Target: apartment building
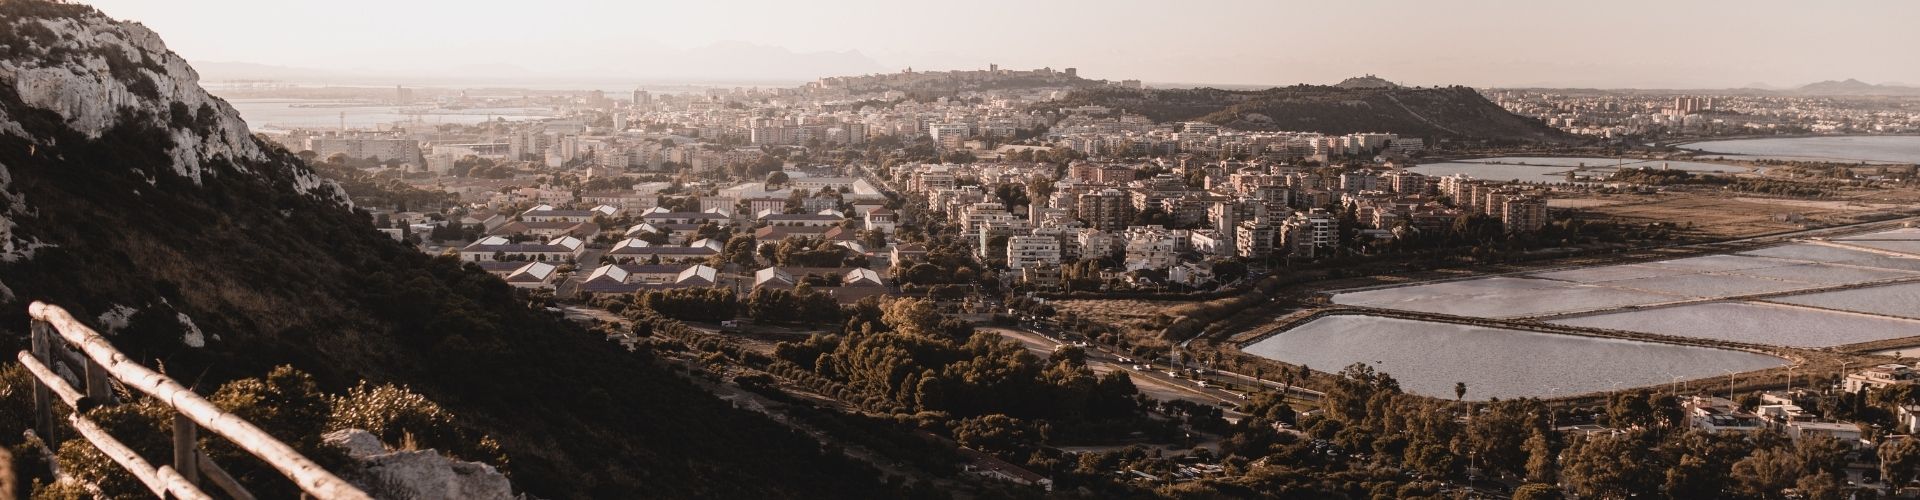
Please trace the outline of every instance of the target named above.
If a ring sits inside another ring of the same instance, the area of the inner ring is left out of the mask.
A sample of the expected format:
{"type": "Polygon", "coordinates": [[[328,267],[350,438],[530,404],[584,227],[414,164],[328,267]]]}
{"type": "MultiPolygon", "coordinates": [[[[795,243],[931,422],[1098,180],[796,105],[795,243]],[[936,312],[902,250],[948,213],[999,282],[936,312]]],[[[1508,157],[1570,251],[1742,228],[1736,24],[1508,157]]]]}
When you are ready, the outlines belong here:
{"type": "Polygon", "coordinates": [[[1014,236],[1009,238],[1007,248],[1007,264],[1009,269],[1019,270],[1039,266],[1057,266],[1061,263],[1062,253],[1060,241],[1052,236],[1014,236]]]}

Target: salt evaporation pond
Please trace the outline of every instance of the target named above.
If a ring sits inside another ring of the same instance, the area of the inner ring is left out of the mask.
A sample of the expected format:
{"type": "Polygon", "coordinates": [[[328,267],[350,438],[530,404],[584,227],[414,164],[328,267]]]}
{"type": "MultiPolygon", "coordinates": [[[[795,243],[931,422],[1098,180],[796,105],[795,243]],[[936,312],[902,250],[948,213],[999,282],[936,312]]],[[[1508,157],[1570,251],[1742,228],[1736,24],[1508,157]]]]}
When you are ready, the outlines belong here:
{"type": "Polygon", "coordinates": [[[1789,244],[1740,253],[1744,255],[1770,257],[1819,262],[1915,271],[1920,271],[1920,259],[1889,256],[1866,251],[1814,244],[1789,244]]]}
{"type": "Polygon", "coordinates": [[[1497,277],[1426,285],[1390,288],[1338,294],[1331,299],[1334,304],[1405,310],[1462,316],[1501,318],[1569,313],[1626,306],[1677,301],[1686,297],[1643,291],[1540,279],[1497,277]]]}
{"type": "Polygon", "coordinates": [[[1661,276],[1609,282],[1606,286],[1699,298],[1715,298],[1781,292],[1817,288],[1824,285],[1733,274],[1689,274],[1661,276]]]}
{"type": "MultiPolygon", "coordinates": [[[[1866,313],[1920,319],[1920,283],[1903,283],[1874,287],[1860,288],[1774,298],[1768,301],[1866,313]]],[[[1920,349],[1915,349],[1916,354],[1920,354],[1920,349]]]]}
{"type": "Polygon", "coordinates": [[[1784,366],[1784,359],[1741,351],[1624,340],[1586,337],[1360,315],[1338,315],[1320,318],[1245,347],[1244,352],[1287,363],[1305,365],[1321,371],[1334,372],[1354,363],[1365,363],[1394,377],[1408,393],[1452,399],[1455,382],[1464,382],[1468,385],[1467,399],[1563,396],[1622,388],[1667,384],[1677,377],[1689,379],[1784,366]]]}
{"type": "Polygon", "coordinates": [[[1920,228],[1913,228],[1900,228],[1887,231],[1835,238],[1836,241],[1861,241],[1884,240],[1920,240],[1920,228]]]}
{"type": "Polygon", "coordinates": [[[1920,136],[1835,136],[1831,137],[1772,138],[1699,142],[1683,145],[1687,148],[1722,154],[1788,159],[1843,162],[1877,162],[1920,163],[1920,136]]]}
{"type": "Polygon", "coordinates": [[[1886,269],[1819,263],[1811,263],[1798,265],[1734,271],[1742,275],[1753,276],[1810,283],[1822,286],[1836,286],[1915,277],[1920,275],[1910,272],[1886,269]]]}
{"type": "Polygon", "coordinates": [[[1920,229],[1905,228],[1833,239],[1832,243],[1793,243],[1738,253],[1465,280],[1339,293],[1330,299],[1336,304],[1496,319],[1539,318],[1561,324],[1760,344],[1825,347],[1920,335],[1920,297],[1920,282],[1892,284],[1920,279],[1920,258],[1906,258],[1843,246],[1849,245],[1895,251],[1920,250],[1920,229]],[[1866,287],[1822,293],[1811,290],[1850,285],[1866,287]],[[1734,297],[1784,293],[1766,298],[1738,300],[1734,297]]]}
{"type": "Polygon", "coordinates": [[[1819,348],[1920,335],[1920,322],[1879,316],[1779,305],[1744,302],[1711,302],[1677,306],[1635,310],[1553,320],[1553,324],[1642,332],[1682,337],[1701,338],[1759,344],[1819,348]]]}

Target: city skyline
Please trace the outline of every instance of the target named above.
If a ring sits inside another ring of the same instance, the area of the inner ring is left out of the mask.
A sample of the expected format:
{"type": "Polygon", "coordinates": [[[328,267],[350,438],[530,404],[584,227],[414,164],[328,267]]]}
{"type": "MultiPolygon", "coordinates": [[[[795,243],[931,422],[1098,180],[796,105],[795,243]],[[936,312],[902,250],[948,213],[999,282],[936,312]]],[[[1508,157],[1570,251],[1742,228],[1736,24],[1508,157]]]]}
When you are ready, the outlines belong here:
{"type": "Polygon", "coordinates": [[[635,6],[588,0],[560,1],[539,11],[547,18],[528,22],[507,5],[481,1],[455,9],[423,3],[352,0],[322,4],[265,4],[232,0],[192,0],[159,4],[126,0],[90,1],[111,16],[140,21],[167,38],[173,48],[215,78],[255,72],[414,83],[423,80],[491,82],[616,81],[785,83],[825,76],[933,69],[1076,67],[1087,77],[1214,85],[1280,85],[1336,82],[1348,76],[1375,74],[1409,85],[1465,85],[1489,87],[1725,88],[1763,84],[1774,88],[1853,78],[1877,84],[1920,82],[1920,66],[1891,64],[1868,48],[1898,45],[1901,21],[1920,15],[1920,4],[1875,1],[1848,2],[1845,8],[1785,2],[1610,3],[1606,9],[1583,5],[1492,2],[1466,6],[1380,1],[1325,6],[1291,2],[1216,2],[1180,7],[1149,3],[1056,2],[1033,5],[988,1],[954,12],[864,1],[800,5],[759,1],[635,6]],[[1143,9],[1163,9],[1154,16],[1136,16],[1143,9]]]}

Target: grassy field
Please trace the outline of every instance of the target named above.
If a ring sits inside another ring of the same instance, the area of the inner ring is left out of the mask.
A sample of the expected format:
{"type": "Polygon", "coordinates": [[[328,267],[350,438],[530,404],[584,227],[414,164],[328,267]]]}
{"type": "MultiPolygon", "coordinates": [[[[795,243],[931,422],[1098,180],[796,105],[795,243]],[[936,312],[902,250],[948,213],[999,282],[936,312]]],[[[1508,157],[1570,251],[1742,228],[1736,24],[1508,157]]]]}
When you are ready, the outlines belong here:
{"type": "Polygon", "coordinates": [[[1178,316],[1183,308],[1192,307],[1196,302],[1178,301],[1123,299],[1076,299],[1052,301],[1052,305],[1062,312],[1069,312],[1092,321],[1126,329],[1147,329],[1148,325],[1170,318],[1178,316]]]}

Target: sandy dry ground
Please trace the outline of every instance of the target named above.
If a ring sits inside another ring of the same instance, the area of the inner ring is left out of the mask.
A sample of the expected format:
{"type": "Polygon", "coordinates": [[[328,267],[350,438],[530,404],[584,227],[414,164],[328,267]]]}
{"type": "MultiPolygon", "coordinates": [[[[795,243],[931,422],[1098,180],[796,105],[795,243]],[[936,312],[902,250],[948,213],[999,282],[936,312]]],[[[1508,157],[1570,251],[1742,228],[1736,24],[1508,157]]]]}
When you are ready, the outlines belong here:
{"type": "Polygon", "coordinates": [[[1566,208],[1587,208],[1614,205],[1625,203],[1628,200],[1615,199],[1593,198],[1554,198],[1548,200],[1548,204],[1549,208],[1559,209],[1566,208]]]}
{"type": "Polygon", "coordinates": [[[1660,222],[1676,223],[1702,237],[1725,238],[1749,236],[1803,229],[1803,224],[1791,221],[1792,216],[1821,226],[1854,221],[1851,216],[1875,210],[1862,205],[1851,205],[1843,201],[1778,200],[1750,197],[1724,197],[1695,194],[1659,194],[1620,200],[1616,203],[1582,208],[1592,218],[1616,218],[1631,224],[1646,224],[1660,222]]]}

